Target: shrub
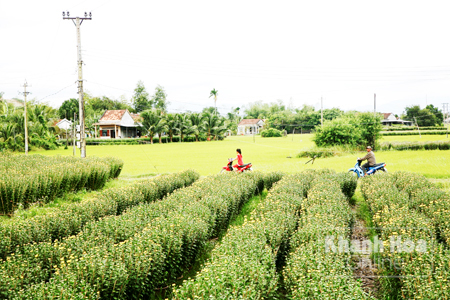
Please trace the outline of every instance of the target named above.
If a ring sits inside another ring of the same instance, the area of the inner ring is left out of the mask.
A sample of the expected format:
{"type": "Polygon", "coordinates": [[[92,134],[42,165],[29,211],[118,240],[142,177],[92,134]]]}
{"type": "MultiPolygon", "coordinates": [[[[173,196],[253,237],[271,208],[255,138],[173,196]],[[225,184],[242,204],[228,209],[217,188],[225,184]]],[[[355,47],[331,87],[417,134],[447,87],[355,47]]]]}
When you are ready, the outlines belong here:
{"type": "Polygon", "coordinates": [[[354,146],[361,145],[365,146],[370,145],[374,148],[380,138],[381,124],[381,116],[379,115],[374,116],[372,113],[359,113],[354,116],[352,115],[348,115],[324,122],[323,126],[315,126],[316,131],[313,140],[318,147],[340,145],[349,145],[354,146]]]}
{"type": "Polygon", "coordinates": [[[270,128],[265,130],[264,130],[260,132],[262,138],[263,137],[282,137],[282,133],[281,131],[274,128],[270,128]]]}

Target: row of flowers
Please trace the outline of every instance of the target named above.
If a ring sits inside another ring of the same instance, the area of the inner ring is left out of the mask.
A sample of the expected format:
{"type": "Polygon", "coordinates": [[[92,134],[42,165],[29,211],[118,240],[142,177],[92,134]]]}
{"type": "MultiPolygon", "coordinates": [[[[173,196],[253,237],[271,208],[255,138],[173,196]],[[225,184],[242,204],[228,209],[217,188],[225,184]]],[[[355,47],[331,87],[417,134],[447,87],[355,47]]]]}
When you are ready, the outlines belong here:
{"type": "MultiPolygon", "coordinates": [[[[309,171],[294,175],[286,176],[271,189],[266,199],[259,204],[242,226],[237,226],[230,229],[220,245],[213,250],[211,259],[195,277],[184,281],[182,285],[173,290],[173,299],[272,299],[280,296],[280,278],[283,268],[286,264],[287,257],[291,249],[297,246],[298,240],[290,237],[294,235],[299,235],[298,231],[308,223],[307,218],[309,208],[313,209],[312,205],[308,204],[310,197],[314,197],[316,181],[323,177],[327,177],[326,185],[331,185],[339,191],[340,199],[346,199],[340,190],[345,190],[348,195],[353,194],[357,182],[351,175],[331,174],[332,171],[309,171]],[[295,232],[300,223],[300,228],[295,232]]],[[[285,274],[285,282],[291,296],[295,295],[295,290],[299,289],[298,282],[289,281],[299,270],[287,270],[285,274]]],[[[288,262],[287,268],[293,264],[288,262]]]]}
{"type": "Polygon", "coordinates": [[[110,299],[139,299],[154,292],[154,288],[163,287],[172,282],[191,265],[208,240],[215,237],[226,229],[229,221],[235,216],[246,201],[264,188],[264,176],[260,173],[255,172],[247,174],[224,174],[203,179],[186,188],[178,190],[161,201],[134,206],[121,215],[102,218],[96,222],[88,223],[78,235],[50,243],[31,244],[21,248],[3,262],[0,267],[1,275],[6,278],[4,286],[0,286],[0,295],[20,299],[29,299],[37,294],[55,297],[70,297],[67,295],[79,295],[83,297],[110,299]],[[66,286],[61,291],[57,288],[61,286],[66,286]]]}
{"type": "Polygon", "coordinates": [[[437,239],[444,242],[450,246],[450,195],[444,191],[438,188],[422,175],[413,173],[400,172],[393,174],[395,184],[398,189],[407,193],[409,197],[408,207],[422,213],[426,216],[431,219],[436,229],[436,233],[437,239]]]}
{"type": "Polygon", "coordinates": [[[300,214],[301,216],[298,229],[291,238],[291,252],[284,268],[283,273],[285,288],[290,299],[372,299],[372,297],[364,292],[360,283],[354,279],[352,253],[348,251],[353,217],[349,203],[343,192],[353,195],[357,181],[348,174],[342,174],[338,177],[331,175],[322,175],[313,181],[307,197],[304,201],[300,214]],[[350,186],[354,189],[342,189],[346,186],[350,186]]]}
{"type": "Polygon", "coordinates": [[[373,220],[380,243],[381,249],[373,253],[373,258],[379,266],[383,293],[386,297],[408,299],[448,299],[448,293],[450,277],[450,252],[447,247],[436,238],[439,233],[441,221],[434,213],[440,213],[439,209],[433,210],[440,205],[447,206],[443,203],[448,197],[439,192],[424,177],[413,174],[398,173],[382,176],[372,176],[363,180],[361,188],[365,199],[373,214],[373,220]]]}
{"type": "Polygon", "coordinates": [[[109,189],[104,191],[96,198],[86,200],[79,203],[73,203],[67,204],[44,215],[38,215],[31,218],[23,219],[14,219],[0,223],[0,258],[5,258],[7,254],[14,252],[17,247],[33,242],[35,243],[49,241],[49,242],[76,234],[81,231],[84,225],[89,222],[97,220],[102,217],[112,215],[120,215],[125,209],[138,204],[152,202],[162,198],[177,189],[190,185],[194,182],[199,179],[200,175],[191,169],[178,173],[158,176],[150,179],[138,181],[126,187],[109,189]]]}
{"type": "Polygon", "coordinates": [[[0,155],[0,214],[10,214],[20,206],[26,208],[32,203],[39,201],[46,203],[68,192],[82,190],[82,189],[93,190],[102,188],[109,179],[118,177],[121,171],[124,162],[115,158],[101,158],[91,157],[83,159],[79,158],[65,156],[19,155],[0,155]]]}

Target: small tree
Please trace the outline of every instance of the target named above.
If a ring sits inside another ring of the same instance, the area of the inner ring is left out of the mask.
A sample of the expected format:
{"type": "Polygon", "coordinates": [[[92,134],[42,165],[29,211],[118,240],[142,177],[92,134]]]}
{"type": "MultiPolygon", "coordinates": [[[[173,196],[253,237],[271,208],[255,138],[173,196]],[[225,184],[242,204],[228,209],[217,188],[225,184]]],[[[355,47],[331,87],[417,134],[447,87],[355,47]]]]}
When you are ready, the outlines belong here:
{"type": "Polygon", "coordinates": [[[167,111],[167,107],[169,103],[166,101],[167,95],[163,87],[159,85],[155,88],[155,92],[151,99],[151,101],[156,109],[160,109],[162,111],[167,111]]]}
{"type": "Polygon", "coordinates": [[[76,113],[78,117],[79,115],[79,102],[76,98],[71,98],[71,99],[64,101],[60,107],[58,111],[59,117],[62,119],[66,118],[70,120],[73,119],[74,113],[76,113]]]}
{"type": "Polygon", "coordinates": [[[152,100],[149,99],[149,95],[145,88],[145,87],[142,81],[138,81],[137,86],[134,91],[134,94],[132,100],[134,109],[136,113],[152,108],[152,104],[153,104],[152,100]]]}
{"type": "Polygon", "coordinates": [[[381,122],[382,118],[380,114],[375,115],[370,112],[364,112],[357,115],[356,121],[359,124],[354,124],[359,128],[360,136],[360,140],[359,145],[367,146],[371,146],[375,149],[377,142],[381,136],[380,132],[382,128],[381,122]]]}

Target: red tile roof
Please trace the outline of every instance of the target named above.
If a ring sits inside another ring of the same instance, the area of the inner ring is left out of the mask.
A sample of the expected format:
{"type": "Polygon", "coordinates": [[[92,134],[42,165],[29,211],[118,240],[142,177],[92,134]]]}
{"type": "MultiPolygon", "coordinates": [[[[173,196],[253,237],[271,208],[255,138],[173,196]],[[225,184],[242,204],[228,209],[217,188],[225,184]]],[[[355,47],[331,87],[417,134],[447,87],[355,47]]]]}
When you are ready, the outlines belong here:
{"type": "Polygon", "coordinates": [[[105,112],[99,121],[117,121],[121,120],[126,110],[106,110],[105,112]]]}
{"type": "Polygon", "coordinates": [[[383,113],[383,115],[384,119],[388,119],[388,117],[393,113],[383,113]]]}
{"type": "Polygon", "coordinates": [[[258,123],[261,119],[242,119],[238,125],[253,125],[258,123]]]}

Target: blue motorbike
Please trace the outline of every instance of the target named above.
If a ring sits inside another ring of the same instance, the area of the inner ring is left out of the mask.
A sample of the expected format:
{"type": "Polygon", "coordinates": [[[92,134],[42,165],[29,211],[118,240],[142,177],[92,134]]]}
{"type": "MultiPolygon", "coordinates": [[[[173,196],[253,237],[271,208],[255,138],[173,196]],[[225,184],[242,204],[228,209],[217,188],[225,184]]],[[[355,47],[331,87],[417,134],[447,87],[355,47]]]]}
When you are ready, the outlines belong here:
{"type": "Polygon", "coordinates": [[[384,172],[387,172],[386,165],[385,163],[381,163],[377,164],[374,166],[369,167],[369,170],[368,170],[365,175],[364,172],[361,166],[361,160],[357,160],[357,161],[354,168],[351,168],[347,171],[356,173],[357,177],[360,178],[365,176],[372,175],[378,171],[380,170],[384,172]]]}

